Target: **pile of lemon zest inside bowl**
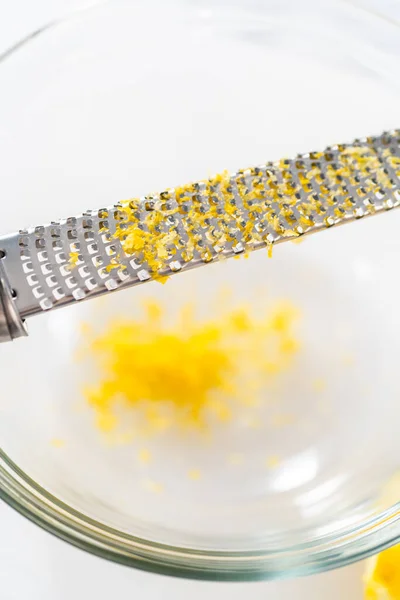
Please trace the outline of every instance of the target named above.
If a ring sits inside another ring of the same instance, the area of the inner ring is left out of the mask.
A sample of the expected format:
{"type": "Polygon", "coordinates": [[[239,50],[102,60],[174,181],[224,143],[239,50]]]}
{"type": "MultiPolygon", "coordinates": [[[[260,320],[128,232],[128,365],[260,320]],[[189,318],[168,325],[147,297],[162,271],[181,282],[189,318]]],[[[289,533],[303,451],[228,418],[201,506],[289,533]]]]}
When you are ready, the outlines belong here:
{"type": "Polygon", "coordinates": [[[125,317],[109,323],[104,331],[86,340],[85,356],[92,364],[90,372],[98,373],[84,388],[84,396],[95,414],[96,426],[108,435],[121,425],[121,409],[124,416],[135,415],[137,427],[142,428],[142,434],[161,432],[174,427],[207,430],[210,423],[226,423],[232,420],[241,408],[259,406],[259,394],[291,366],[300,347],[296,334],[296,324],[299,314],[295,307],[286,302],[280,302],[259,314],[245,305],[225,310],[222,315],[209,319],[198,319],[194,305],[183,305],[173,322],[165,315],[161,303],[148,299],[143,308],[143,316],[136,319],[125,317]]]}

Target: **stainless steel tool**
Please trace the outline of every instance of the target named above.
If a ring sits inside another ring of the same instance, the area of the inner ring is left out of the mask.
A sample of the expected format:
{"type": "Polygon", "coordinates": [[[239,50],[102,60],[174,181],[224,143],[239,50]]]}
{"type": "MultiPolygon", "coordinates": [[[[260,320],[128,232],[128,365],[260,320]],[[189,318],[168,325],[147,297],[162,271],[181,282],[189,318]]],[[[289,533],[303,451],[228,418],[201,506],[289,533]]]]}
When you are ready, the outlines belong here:
{"type": "Polygon", "coordinates": [[[320,152],[313,152],[229,174],[225,173],[209,179],[141,198],[122,202],[110,207],[88,211],[82,214],[0,237],[0,341],[8,341],[26,335],[25,319],[45,311],[168,275],[215,260],[267,246],[270,250],[277,243],[397,207],[400,203],[400,130],[392,130],[379,136],[359,139],[350,144],[335,145],[320,152]]]}

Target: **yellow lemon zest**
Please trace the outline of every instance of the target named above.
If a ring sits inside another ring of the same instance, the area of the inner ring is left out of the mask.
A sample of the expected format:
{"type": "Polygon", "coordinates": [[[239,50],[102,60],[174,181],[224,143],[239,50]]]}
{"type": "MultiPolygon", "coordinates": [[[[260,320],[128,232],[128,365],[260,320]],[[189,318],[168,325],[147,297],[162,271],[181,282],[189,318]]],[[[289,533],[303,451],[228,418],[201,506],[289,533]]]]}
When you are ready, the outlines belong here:
{"type": "MultiPolygon", "coordinates": [[[[299,314],[290,303],[280,303],[260,314],[254,314],[245,305],[225,311],[222,316],[206,320],[197,319],[194,305],[184,305],[178,313],[174,322],[166,318],[162,306],[153,299],[145,303],[143,316],[137,319],[123,318],[111,322],[102,333],[87,341],[86,352],[98,373],[97,379],[84,387],[84,394],[89,404],[94,410],[98,428],[107,434],[117,428],[121,420],[121,410],[135,413],[151,432],[162,431],[174,426],[204,429],[213,421],[223,423],[231,420],[238,406],[258,406],[258,395],[278,376],[290,367],[299,348],[294,326],[299,314]]],[[[149,457],[143,450],[138,459],[145,463],[149,457]]]]}

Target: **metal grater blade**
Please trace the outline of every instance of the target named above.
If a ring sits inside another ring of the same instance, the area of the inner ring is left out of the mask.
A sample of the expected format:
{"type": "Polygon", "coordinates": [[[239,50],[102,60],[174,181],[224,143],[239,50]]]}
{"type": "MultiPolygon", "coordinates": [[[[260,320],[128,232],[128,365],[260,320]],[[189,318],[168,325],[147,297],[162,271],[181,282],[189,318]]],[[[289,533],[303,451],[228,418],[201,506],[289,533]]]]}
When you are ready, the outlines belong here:
{"type": "Polygon", "coordinates": [[[154,279],[161,279],[173,273],[226,257],[274,244],[396,207],[400,205],[400,130],[392,130],[379,136],[359,139],[350,144],[334,145],[321,152],[312,152],[230,174],[226,172],[209,179],[142,198],[122,202],[107,208],[87,211],[81,215],[0,237],[0,340],[4,341],[27,334],[23,324],[25,318],[61,306],[154,279]]]}

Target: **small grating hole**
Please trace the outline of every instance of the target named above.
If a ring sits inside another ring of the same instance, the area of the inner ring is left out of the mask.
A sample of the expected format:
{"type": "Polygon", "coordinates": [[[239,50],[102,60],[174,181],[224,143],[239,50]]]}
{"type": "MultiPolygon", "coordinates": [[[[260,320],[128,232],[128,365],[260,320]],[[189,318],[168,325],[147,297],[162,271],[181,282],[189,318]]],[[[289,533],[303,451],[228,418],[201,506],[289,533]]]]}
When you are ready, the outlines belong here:
{"type": "Polygon", "coordinates": [[[104,233],[103,233],[101,237],[102,241],[104,244],[110,242],[112,238],[111,239],[111,234],[108,232],[104,233]]]}
{"type": "Polygon", "coordinates": [[[39,251],[37,255],[39,261],[42,262],[48,261],[48,253],[45,251],[39,251]]]}
{"type": "Polygon", "coordinates": [[[86,277],[90,276],[90,272],[87,266],[83,266],[78,269],[79,274],[82,278],[86,278],[86,277]]]}
{"type": "Polygon", "coordinates": [[[100,256],[96,256],[92,258],[92,261],[94,265],[96,268],[100,268],[104,263],[104,259],[100,256]]]}
{"type": "Polygon", "coordinates": [[[86,296],[85,292],[80,288],[78,288],[74,290],[72,294],[75,299],[79,301],[79,300],[83,300],[86,296]]]}
{"type": "Polygon", "coordinates": [[[106,254],[109,256],[114,256],[116,254],[116,250],[115,246],[109,246],[105,248],[106,254]]]}
{"type": "Polygon", "coordinates": [[[22,264],[23,271],[27,274],[31,273],[34,269],[33,268],[32,262],[26,262],[22,264]]]}
{"type": "Polygon", "coordinates": [[[85,284],[89,291],[91,291],[97,287],[98,287],[98,285],[94,278],[90,278],[85,281],[85,284]]]}
{"type": "Polygon", "coordinates": [[[46,275],[47,275],[53,272],[53,268],[51,264],[49,263],[47,263],[43,265],[42,264],[41,269],[43,274],[46,275]]]}
{"type": "Polygon", "coordinates": [[[383,202],[383,204],[384,208],[388,210],[392,209],[395,206],[392,200],[390,199],[388,199],[383,202]]]}
{"type": "Polygon", "coordinates": [[[52,291],[54,297],[56,301],[60,300],[65,297],[65,294],[61,287],[58,287],[52,291]]]}
{"type": "Polygon", "coordinates": [[[46,247],[46,241],[44,239],[40,238],[35,240],[35,245],[37,249],[42,249],[46,247]]]}
{"type": "Polygon", "coordinates": [[[71,276],[72,277],[68,277],[65,281],[66,281],[66,285],[71,289],[77,286],[78,284],[78,283],[75,277],[71,276]]]}
{"type": "Polygon", "coordinates": [[[64,277],[65,277],[69,276],[71,272],[71,268],[70,265],[67,264],[66,266],[65,264],[61,266],[59,270],[60,270],[60,274],[64,277]]]}
{"type": "Polygon", "coordinates": [[[46,281],[47,285],[51,288],[57,285],[58,282],[57,281],[56,277],[53,275],[52,275],[48,277],[47,276],[46,281]]]}
{"type": "Polygon", "coordinates": [[[131,267],[136,270],[140,268],[141,265],[134,260],[133,258],[130,262],[131,267]]]}
{"type": "Polygon", "coordinates": [[[38,277],[34,274],[30,274],[32,275],[28,275],[27,280],[28,284],[31,286],[37,285],[38,283],[38,277]]]}
{"type": "Polygon", "coordinates": [[[44,292],[42,287],[40,286],[34,287],[32,291],[34,296],[38,299],[42,298],[44,296],[44,292]]]}
{"type": "Polygon", "coordinates": [[[170,265],[169,265],[171,270],[175,272],[179,271],[182,269],[182,265],[181,265],[180,261],[176,260],[175,261],[171,261],[170,265]]]}
{"type": "Polygon", "coordinates": [[[145,281],[151,278],[150,273],[145,269],[141,269],[143,270],[138,271],[137,275],[140,281],[145,281]]]}
{"type": "Polygon", "coordinates": [[[44,298],[46,299],[41,300],[39,304],[40,304],[41,309],[45,311],[50,309],[53,307],[53,303],[52,302],[49,298],[44,298]]]}
{"type": "Polygon", "coordinates": [[[126,281],[128,278],[129,280],[129,274],[128,269],[124,268],[119,270],[118,271],[118,275],[121,281],[126,281]]]}
{"type": "Polygon", "coordinates": [[[118,285],[118,282],[114,279],[110,279],[105,282],[105,284],[106,288],[111,291],[117,289],[118,285]]]}
{"type": "Polygon", "coordinates": [[[71,252],[79,252],[81,249],[81,244],[78,242],[74,242],[70,244],[70,248],[71,252]]]}
{"type": "MultiPolygon", "coordinates": [[[[51,237],[54,238],[59,238],[61,232],[60,227],[51,227],[50,232],[51,237]]],[[[53,246],[54,248],[54,245],[53,246]]]]}
{"type": "Polygon", "coordinates": [[[67,260],[66,256],[64,252],[61,252],[55,256],[55,261],[56,259],[57,264],[62,264],[66,262],[67,260]]]}

